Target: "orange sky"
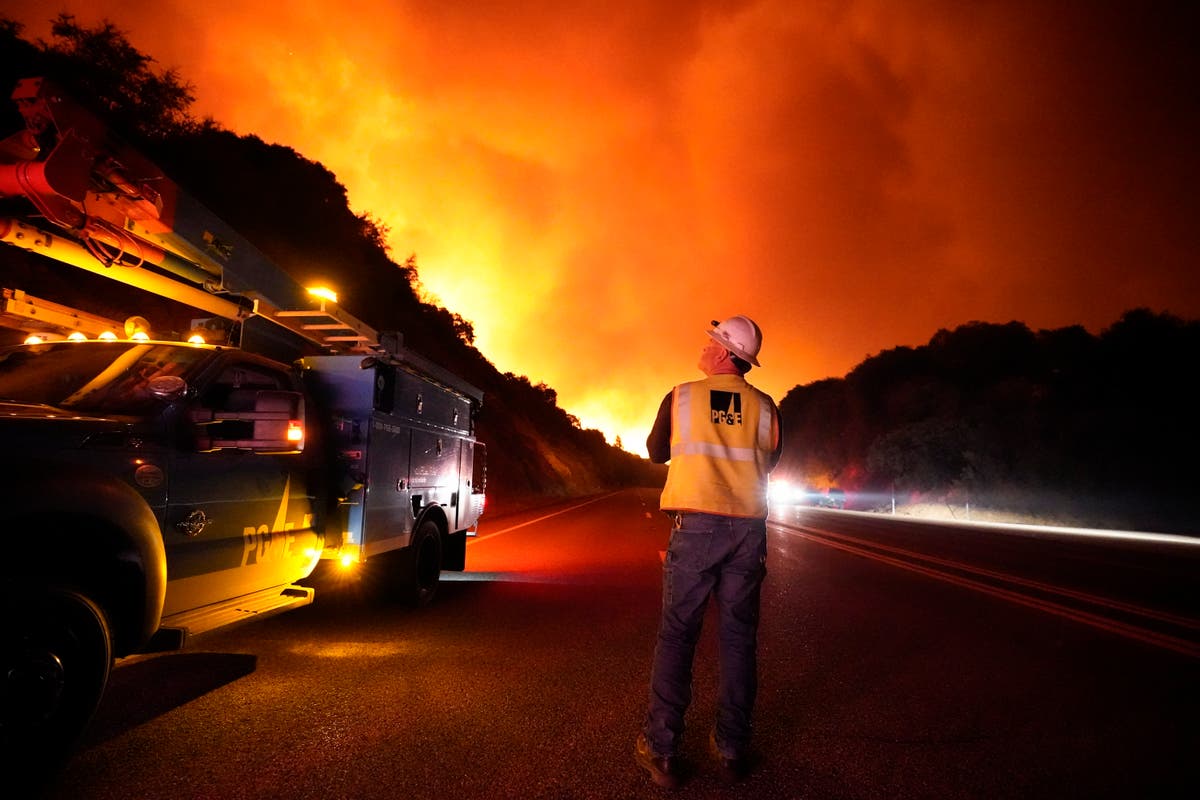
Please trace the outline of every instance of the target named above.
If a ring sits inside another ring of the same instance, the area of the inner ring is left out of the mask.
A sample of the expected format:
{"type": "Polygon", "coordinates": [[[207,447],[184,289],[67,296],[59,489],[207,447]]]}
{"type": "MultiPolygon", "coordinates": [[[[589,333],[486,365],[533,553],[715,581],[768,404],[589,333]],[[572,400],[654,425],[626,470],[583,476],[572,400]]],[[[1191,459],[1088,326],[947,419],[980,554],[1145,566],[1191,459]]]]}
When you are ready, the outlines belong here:
{"type": "Polygon", "coordinates": [[[744,312],[760,322],[766,342],[751,380],[779,399],[794,385],[845,373],[867,356],[973,320],[1026,323],[1035,329],[1083,324],[1095,333],[1135,305],[1200,318],[1198,57],[1189,51],[1198,12],[1142,9],[1149,3],[1041,2],[714,0],[708,2],[363,0],[199,3],[194,0],[0,0],[0,13],[27,24],[27,34],[47,35],[49,17],[65,9],[87,25],[107,17],[139,48],[195,85],[196,114],[292,148],[330,168],[348,189],[352,206],[387,223],[396,260],[416,252],[423,285],[441,303],[474,323],[479,349],[499,367],[554,387],[563,408],[639,453],[661,396],[676,382],[700,376],[694,367],[709,320],[744,312]]]}

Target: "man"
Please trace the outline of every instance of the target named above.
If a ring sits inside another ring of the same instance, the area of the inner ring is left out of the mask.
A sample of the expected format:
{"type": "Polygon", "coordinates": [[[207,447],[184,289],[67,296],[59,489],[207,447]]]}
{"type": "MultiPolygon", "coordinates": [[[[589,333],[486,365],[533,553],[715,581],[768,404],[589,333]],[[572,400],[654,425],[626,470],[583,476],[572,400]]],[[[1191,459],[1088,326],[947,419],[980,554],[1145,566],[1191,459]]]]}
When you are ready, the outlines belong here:
{"type": "Polygon", "coordinates": [[[664,565],[662,613],[653,661],[649,709],[635,746],[636,761],[661,786],[673,788],[681,782],[677,755],[691,694],[693,658],[709,596],[717,603],[720,677],[717,720],[709,741],[723,780],[730,783],[745,777],[753,707],[757,688],[756,647],[761,585],[765,575],[768,473],[777,465],[782,449],[781,420],[772,398],[747,383],[744,376],[758,362],[762,333],[750,318],[738,315],[714,325],[698,364],[706,378],[677,386],[664,398],[646,444],[652,461],[670,464],[660,506],[674,521],[664,565]]]}

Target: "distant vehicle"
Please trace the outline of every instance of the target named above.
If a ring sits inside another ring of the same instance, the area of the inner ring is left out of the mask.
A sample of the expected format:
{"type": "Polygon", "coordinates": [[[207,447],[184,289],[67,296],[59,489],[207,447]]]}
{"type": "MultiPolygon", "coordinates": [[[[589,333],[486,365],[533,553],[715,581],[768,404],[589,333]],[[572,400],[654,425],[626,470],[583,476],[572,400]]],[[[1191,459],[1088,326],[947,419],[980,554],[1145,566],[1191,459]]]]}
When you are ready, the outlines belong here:
{"type": "Polygon", "coordinates": [[[801,484],[794,484],[786,480],[772,480],[769,485],[768,492],[770,504],[777,507],[782,506],[795,506],[811,504],[811,493],[801,484]]]}
{"type": "Polygon", "coordinates": [[[839,509],[844,509],[845,505],[845,494],[840,488],[832,487],[824,493],[816,495],[816,499],[815,503],[818,507],[839,509]]]}

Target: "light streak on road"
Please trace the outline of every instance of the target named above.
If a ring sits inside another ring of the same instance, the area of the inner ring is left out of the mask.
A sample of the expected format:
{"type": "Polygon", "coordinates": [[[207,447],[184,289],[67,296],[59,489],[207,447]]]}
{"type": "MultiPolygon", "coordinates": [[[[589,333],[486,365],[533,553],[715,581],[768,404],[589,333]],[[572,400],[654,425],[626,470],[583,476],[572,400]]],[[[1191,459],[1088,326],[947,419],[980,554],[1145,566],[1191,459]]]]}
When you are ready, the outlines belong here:
{"type": "MultiPolygon", "coordinates": [[[[950,527],[971,527],[1005,531],[1014,534],[1035,537],[1042,536],[1084,540],[1107,540],[1123,542],[1139,542],[1177,545],[1200,550],[1200,537],[1176,534],[1046,525],[1029,523],[997,522],[966,519],[937,519],[901,514],[884,514],[872,512],[826,509],[805,506],[804,513],[823,513],[877,520],[884,519],[923,525],[950,527]]],[[[779,516],[773,516],[771,521],[780,521],[779,516]]]]}
{"type": "Polygon", "coordinates": [[[776,529],[790,535],[996,597],[1013,603],[1030,607],[1132,639],[1200,659],[1200,644],[1184,639],[1009,589],[1003,588],[927,565],[938,565],[1074,599],[1191,629],[1200,629],[1200,621],[1092,595],[958,562],[826,531],[778,525],[776,529]],[[919,564],[883,554],[880,550],[925,562],[919,564]]]}

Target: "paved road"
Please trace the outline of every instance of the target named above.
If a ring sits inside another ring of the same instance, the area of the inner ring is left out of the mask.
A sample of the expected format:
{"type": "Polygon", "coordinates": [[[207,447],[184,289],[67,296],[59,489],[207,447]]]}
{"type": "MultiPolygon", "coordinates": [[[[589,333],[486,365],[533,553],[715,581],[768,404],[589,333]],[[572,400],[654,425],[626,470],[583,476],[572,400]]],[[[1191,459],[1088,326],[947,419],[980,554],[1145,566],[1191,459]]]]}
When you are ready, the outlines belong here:
{"type": "MultiPolygon", "coordinates": [[[[632,743],[644,706],[659,598],[660,556],[669,530],[652,491],[636,491],[490,520],[468,550],[469,573],[444,583],[438,604],[422,612],[361,603],[350,592],[322,595],[312,607],[207,636],[183,652],[121,662],[87,740],[44,795],[55,800],[157,798],[629,798],[666,796],[632,764],[632,743]]],[[[758,721],[759,768],[747,783],[732,789],[719,786],[703,754],[715,684],[715,647],[710,625],[700,649],[686,754],[696,768],[678,798],[1102,798],[1193,797],[1200,782],[1200,653],[1196,649],[1197,560],[1191,549],[1134,548],[1141,556],[1050,538],[884,527],[850,514],[813,511],[773,524],[760,649],[762,677],[758,721]]]]}

